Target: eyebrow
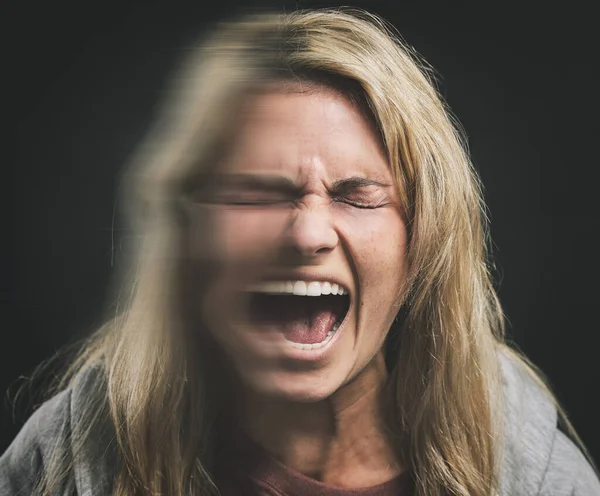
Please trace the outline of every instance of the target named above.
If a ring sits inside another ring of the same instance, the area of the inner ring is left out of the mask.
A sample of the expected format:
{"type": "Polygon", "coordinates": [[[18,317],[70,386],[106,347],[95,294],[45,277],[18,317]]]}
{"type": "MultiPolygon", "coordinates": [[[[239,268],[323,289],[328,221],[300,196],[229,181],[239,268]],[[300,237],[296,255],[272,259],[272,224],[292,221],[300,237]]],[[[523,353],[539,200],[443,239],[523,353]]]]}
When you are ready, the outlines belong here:
{"type": "Polygon", "coordinates": [[[215,182],[223,184],[255,188],[272,189],[291,191],[295,192],[299,190],[298,186],[289,178],[284,176],[267,174],[220,174],[215,178],[215,182]]]}
{"type": "Polygon", "coordinates": [[[339,180],[333,183],[331,187],[332,191],[348,190],[371,186],[386,187],[390,187],[390,184],[385,183],[372,179],[357,176],[339,180]]]}

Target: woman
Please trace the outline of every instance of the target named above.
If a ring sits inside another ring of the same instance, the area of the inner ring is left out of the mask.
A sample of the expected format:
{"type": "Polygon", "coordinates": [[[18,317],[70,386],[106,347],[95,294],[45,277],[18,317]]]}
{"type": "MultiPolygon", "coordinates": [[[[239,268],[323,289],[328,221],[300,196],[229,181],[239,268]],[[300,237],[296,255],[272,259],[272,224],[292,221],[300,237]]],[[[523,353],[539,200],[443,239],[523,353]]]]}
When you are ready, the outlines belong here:
{"type": "Polygon", "coordinates": [[[131,280],[126,283],[118,314],[88,342],[70,370],[61,392],[37,410],[0,461],[1,494],[164,495],[252,494],[389,495],[600,495],[600,483],[573,430],[559,431],[557,403],[529,366],[502,342],[503,318],[486,262],[486,226],[480,186],[460,138],[424,67],[380,19],[360,11],[311,11],[281,15],[255,15],[221,25],[191,57],[178,81],[177,92],[126,178],[130,214],[140,235],[131,280]]]}

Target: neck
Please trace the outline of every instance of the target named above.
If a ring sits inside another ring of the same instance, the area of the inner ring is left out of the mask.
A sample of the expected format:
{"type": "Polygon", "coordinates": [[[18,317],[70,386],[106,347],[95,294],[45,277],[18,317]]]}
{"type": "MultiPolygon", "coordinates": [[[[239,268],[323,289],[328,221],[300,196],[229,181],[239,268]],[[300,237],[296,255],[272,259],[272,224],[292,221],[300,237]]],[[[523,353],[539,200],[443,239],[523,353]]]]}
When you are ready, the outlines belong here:
{"type": "Polygon", "coordinates": [[[261,396],[246,390],[240,411],[243,412],[242,425],[249,436],[288,467],[324,483],[340,487],[353,488],[373,486],[390,480],[403,471],[384,433],[380,414],[379,395],[387,376],[383,355],[379,354],[352,382],[345,385],[326,400],[313,403],[299,403],[261,396]]]}

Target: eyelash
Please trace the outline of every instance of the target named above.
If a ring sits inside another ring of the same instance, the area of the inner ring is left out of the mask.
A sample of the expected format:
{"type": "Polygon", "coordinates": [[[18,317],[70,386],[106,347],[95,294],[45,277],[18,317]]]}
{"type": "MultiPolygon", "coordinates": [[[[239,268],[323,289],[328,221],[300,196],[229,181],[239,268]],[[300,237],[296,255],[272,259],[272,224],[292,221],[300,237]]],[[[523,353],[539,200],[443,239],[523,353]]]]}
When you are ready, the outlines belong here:
{"type": "Polygon", "coordinates": [[[337,197],[339,198],[334,198],[333,201],[337,203],[342,203],[346,204],[355,208],[364,209],[374,209],[378,207],[378,205],[368,205],[350,201],[344,198],[341,198],[337,197]]]}
{"type": "Polygon", "coordinates": [[[291,201],[285,200],[246,200],[248,201],[240,200],[224,200],[220,201],[216,201],[215,203],[219,203],[225,205],[244,207],[271,207],[284,205],[293,203],[291,201]]]}

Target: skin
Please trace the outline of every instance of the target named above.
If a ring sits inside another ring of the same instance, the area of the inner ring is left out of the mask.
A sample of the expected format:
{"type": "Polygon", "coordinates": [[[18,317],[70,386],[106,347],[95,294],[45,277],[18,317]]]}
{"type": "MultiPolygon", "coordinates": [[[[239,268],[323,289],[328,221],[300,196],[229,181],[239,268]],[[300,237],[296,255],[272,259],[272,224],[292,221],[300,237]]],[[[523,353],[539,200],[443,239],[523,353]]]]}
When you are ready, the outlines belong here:
{"type": "Polygon", "coordinates": [[[273,91],[251,97],[243,110],[230,154],[219,168],[208,193],[198,204],[199,213],[210,225],[210,236],[191,237],[192,254],[209,261],[216,272],[203,299],[202,316],[217,343],[225,351],[240,379],[239,420],[249,435],[288,466],[325,483],[341,487],[365,487],[389,480],[403,470],[382,433],[377,395],[387,376],[381,347],[398,310],[406,273],[407,228],[391,172],[377,135],[367,119],[347,98],[329,88],[315,87],[307,91],[273,91]],[[278,335],[262,335],[247,318],[247,286],[261,279],[302,279],[306,277],[337,280],[350,290],[351,307],[335,341],[318,360],[304,361],[278,335]]]}

